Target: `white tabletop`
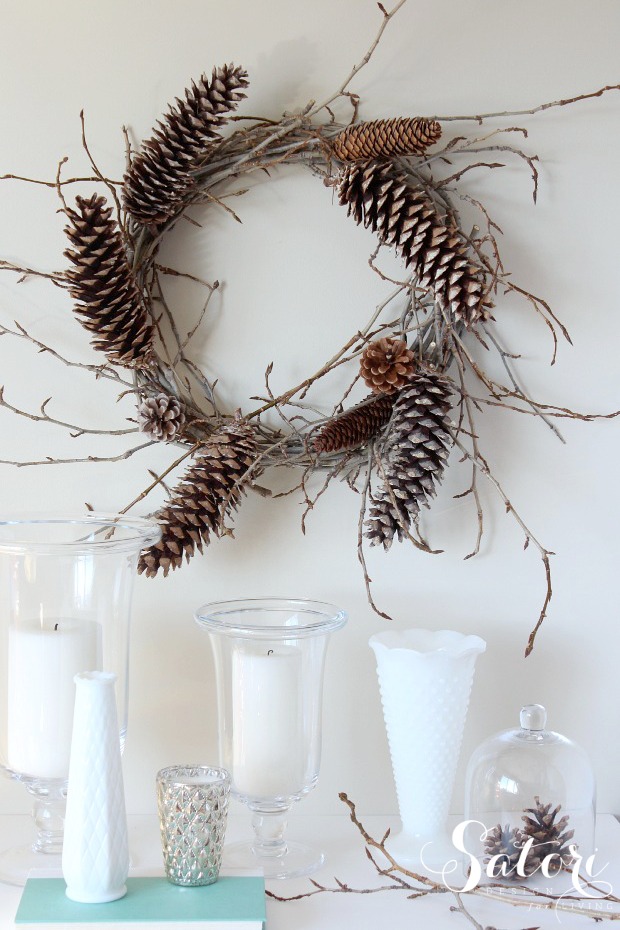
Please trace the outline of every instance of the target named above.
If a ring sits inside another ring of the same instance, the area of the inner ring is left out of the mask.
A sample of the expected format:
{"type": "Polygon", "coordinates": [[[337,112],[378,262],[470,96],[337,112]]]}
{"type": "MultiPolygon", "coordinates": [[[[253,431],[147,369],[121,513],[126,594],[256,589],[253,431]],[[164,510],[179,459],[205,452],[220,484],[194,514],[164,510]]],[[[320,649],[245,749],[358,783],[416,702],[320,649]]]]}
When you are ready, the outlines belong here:
{"type": "MultiPolygon", "coordinates": [[[[325,893],[285,903],[269,898],[267,902],[267,930],[384,930],[429,930],[466,930],[472,926],[464,917],[449,910],[456,902],[451,894],[431,896],[418,900],[407,900],[407,891],[382,891],[370,894],[359,894],[352,892],[325,893]]],[[[311,877],[330,888],[337,888],[336,878],[352,889],[375,888],[385,883],[365,856],[363,839],[347,816],[306,817],[300,815],[290,818],[290,837],[321,845],[326,853],[326,864],[311,877]]],[[[536,927],[569,930],[599,926],[581,914],[544,912],[466,896],[467,906],[482,926],[512,930],[536,927]]],[[[157,824],[153,817],[129,817],[132,875],[161,874],[161,852],[157,824]]],[[[597,823],[597,867],[607,866],[599,878],[611,884],[614,893],[620,893],[620,824],[610,815],[601,815],[597,823]]],[[[29,818],[22,816],[0,816],[0,849],[26,842],[32,838],[32,826],[29,818]]],[[[10,930],[21,892],[20,888],[0,883],[0,930],[10,930]]],[[[267,888],[280,896],[292,896],[314,889],[308,878],[268,882],[267,888]]],[[[388,827],[397,829],[397,818],[369,816],[361,818],[370,834],[380,838],[388,827]]],[[[234,841],[247,837],[250,821],[242,815],[235,815],[229,824],[228,838],[234,841]]],[[[591,917],[597,908],[605,910],[606,903],[586,905],[591,917]]]]}

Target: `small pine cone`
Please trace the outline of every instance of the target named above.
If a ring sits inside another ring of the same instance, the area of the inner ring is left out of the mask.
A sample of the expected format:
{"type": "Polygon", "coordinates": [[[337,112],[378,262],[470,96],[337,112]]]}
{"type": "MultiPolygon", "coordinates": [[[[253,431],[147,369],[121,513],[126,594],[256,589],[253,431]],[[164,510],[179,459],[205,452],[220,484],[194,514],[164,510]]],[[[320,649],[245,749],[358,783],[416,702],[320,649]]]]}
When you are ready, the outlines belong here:
{"type": "Polygon", "coordinates": [[[161,568],[165,578],[170,569],[174,570],[181,566],[184,556],[188,562],[197,548],[201,553],[210,540],[211,534],[218,536],[231,532],[223,524],[225,516],[236,510],[245,487],[256,477],[256,470],[250,475],[249,470],[257,458],[258,448],[254,430],[248,422],[240,419],[212,435],[176,487],[168,503],[157,512],[156,517],[162,528],[162,538],[158,543],[141,553],[137,571],[153,578],[161,568]]]}
{"type": "Polygon", "coordinates": [[[393,406],[393,397],[383,394],[378,395],[371,395],[351,409],[327,422],[313,439],[314,450],[318,453],[326,453],[344,451],[360,446],[376,435],[389,420],[393,406]]]}
{"type": "Polygon", "coordinates": [[[138,222],[146,226],[158,226],[174,215],[195,189],[195,182],[190,172],[198,167],[207,152],[220,137],[218,130],[226,122],[228,115],[245,96],[242,89],[248,86],[247,71],[230,64],[212,71],[211,81],[205,74],[185,92],[185,99],[177,99],[165,115],[133,161],[124,179],[123,199],[126,210],[138,222]]]}
{"type": "Polygon", "coordinates": [[[523,862],[519,863],[527,837],[519,828],[511,828],[509,824],[502,826],[499,822],[493,829],[488,831],[484,841],[484,864],[488,867],[491,860],[495,860],[490,869],[491,877],[501,880],[521,881],[538,870],[541,860],[534,850],[530,850],[523,862]]]}
{"type": "Polygon", "coordinates": [[[152,440],[169,442],[176,438],[182,429],[185,422],[185,414],[182,405],[178,399],[165,393],[161,393],[153,397],[149,397],[142,401],[138,409],[138,424],[140,431],[148,435],[152,440]]]}
{"type": "Polygon", "coordinates": [[[388,550],[396,532],[401,542],[412,522],[417,525],[421,505],[428,506],[442,477],[452,440],[447,421],[450,404],[450,389],[447,382],[434,373],[417,375],[399,394],[394,405],[391,429],[385,443],[382,455],[384,466],[384,486],[375,493],[366,526],[365,535],[373,546],[379,544],[388,550]]]}
{"type": "Polygon", "coordinates": [[[346,162],[389,158],[404,155],[420,155],[439,140],[442,131],[439,122],[420,117],[385,119],[359,123],[348,127],[336,136],[332,143],[334,153],[337,158],[346,162]]]}
{"type": "Polygon", "coordinates": [[[462,320],[468,328],[489,318],[491,305],[487,298],[488,288],[486,270],[469,260],[467,243],[459,229],[453,224],[446,225],[433,201],[424,190],[413,188],[408,178],[385,163],[371,162],[345,166],[340,173],[338,188],[340,205],[345,205],[357,223],[373,230],[381,241],[397,250],[414,276],[417,287],[433,294],[435,302],[457,322],[462,320]]]}
{"type": "Polygon", "coordinates": [[[526,838],[532,837],[534,841],[532,849],[541,861],[547,857],[552,856],[547,865],[549,874],[554,874],[560,871],[564,866],[570,868],[575,860],[569,848],[574,835],[574,830],[566,829],[569,823],[569,815],[564,815],[557,820],[562,805],[558,805],[552,809],[552,803],[542,804],[537,795],[534,808],[526,809],[522,819],[524,823],[523,833],[526,838]]]}
{"type": "Polygon", "coordinates": [[[395,393],[403,387],[412,377],[416,368],[414,352],[408,348],[405,342],[399,339],[384,337],[368,344],[362,354],[360,362],[360,372],[365,383],[375,394],[390,394],[395,393]]]}
{"type": "Polygon", "coordinates": [[[76,209],[67,209],[69,223],[65,231],[74,248],[63,253],[75,266],[65,272],[70,294],[76,302],[75,312],[83,326],[93,334],[92,344],[98,350],[104,352],[112,363],[131,368],[148,368],[153,362],[153,323],[142,303],[136,283],[126,258],[122,237],[118,227],[111,217],[112,211],[102,196],[94,194],[88,199],[76,197],[76,209]]]}

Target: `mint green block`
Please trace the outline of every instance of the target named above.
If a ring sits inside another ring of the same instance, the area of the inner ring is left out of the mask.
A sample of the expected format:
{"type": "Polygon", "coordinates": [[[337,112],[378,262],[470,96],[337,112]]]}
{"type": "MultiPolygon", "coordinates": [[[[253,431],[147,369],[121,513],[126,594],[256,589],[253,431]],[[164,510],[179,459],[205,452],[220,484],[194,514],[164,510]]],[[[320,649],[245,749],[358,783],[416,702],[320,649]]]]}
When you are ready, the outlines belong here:
{"type": "Polygon", "coordinates": [[[32,878],[27,880],[15,919],[15,925],[27,923],[109,923],[134,921],[138,922],[209,921],[266,921],[264,879],[260,877],[222,876],[214,884],[198,887],[182,887],[171,884],[163,877],[134,877],[127,880],[127,893],[125,897],[106,904],[81,904],[70,900],[65,893],[66,885],[63,879],[32,878]]]}

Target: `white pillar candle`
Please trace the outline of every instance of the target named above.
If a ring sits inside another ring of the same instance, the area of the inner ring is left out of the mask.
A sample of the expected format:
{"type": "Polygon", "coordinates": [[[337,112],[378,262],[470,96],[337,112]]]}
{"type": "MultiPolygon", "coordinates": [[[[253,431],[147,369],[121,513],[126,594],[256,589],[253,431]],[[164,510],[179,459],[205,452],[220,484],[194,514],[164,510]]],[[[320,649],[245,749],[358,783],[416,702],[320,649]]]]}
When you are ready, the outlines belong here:
{"type": "Polygon", "coordinates": [[[101,625],[95,621],[59,618],[42,621],[34,620],[21,623],[9,629],[8,682],[8,767],[13,771],[42,778],[64,778],[68,776],[75,693],[74,676],[79,672],[102,669],[101,625]]]}
{"type": "Polygon", "coordinates": [[[279,646],[272,648],[259,644],[250,648],[238,649],[233,653],[233,733],[232,778],[236,792],[251,797],[266,798],[295,795],[303,786],[305,765],[302,698],[302,654],[299,648],[292,646],[279,646]]]}

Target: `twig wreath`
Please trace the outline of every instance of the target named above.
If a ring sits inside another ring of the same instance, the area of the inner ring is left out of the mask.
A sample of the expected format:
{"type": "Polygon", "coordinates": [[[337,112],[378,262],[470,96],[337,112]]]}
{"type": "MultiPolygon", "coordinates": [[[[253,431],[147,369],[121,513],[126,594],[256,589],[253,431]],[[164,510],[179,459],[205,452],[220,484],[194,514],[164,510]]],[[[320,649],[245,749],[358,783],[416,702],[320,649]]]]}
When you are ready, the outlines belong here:
{"type": "MultiPolygon", "coordinates": [[[[136,153],[125,130],[127,165],[122,183],[103,176],[89,150],[82,117],[82,142],[94,173],[88,178],[62,178],[62,163],[51,185],[56,188],[67,223],[69,269],[49,275],[2,260],[0,269],[41,276],[70,291],[77,317],[107,361],[95,366],[73,361],[36,339],[21,323],[0,332],[23,338],[65,363],[117,382],[121,393],[132,392],[136,401],[136,426],[113,434],[142,432],[141,442],[119,456],[13,462],[18,465],[125,459],[162,441],[180,448],[180,453],[122,512],[137,504],[184,462],[188,468],[156,515],[162,526],[162,541],[142,554],[139,569],[151,576],[177,568],[213,539],[231,532],[227,522],[247,488],[270,494],[255,482],[268,467],[295,468],[308,513],[335,477],[344,480],[360,494],[358,549],[370,605],[385,618],[373,601],[363,548],[364,537],[388,550],[395,538],[432,553],[420,526],[421,508],[430,505],[452,449],[471,467],[471,483],[461,496],[472,496],[478,530],[471,556],[479,552],[484,517],[477,482],[478,472],[490,480],[543,562],[546,579],[545,599],[525,652],[529,654],[551,598],[550,552],[532,533],[489,468],[478,443],[474,417],[489,405],[538,416],[558,435],[555,418],[591,419],[596,416],[534,401],[520,386],[510,353],[497,341],[492,318],[502,293],[518,294],[544,320],[553,341],[553,360],[559,337],[570,337],[547,303],[514,282],[503,266],[497,239],[499,228],[483,205],[459,185],[468,171],[502,167],[500,159],[517,158],[531,171],[534,201],[537,193],[537,159],[506,140],[528,132],[519,127],[484,129],[492,118],[528,114],[600,96],[617,85],[522,111],[471,116],[397,118],[358,122],[358,98],[348,86],[370,59],[388,24],[406,0],[400,0],[389,13],[381,4],[382,24],[368,52],[329,99],[274,120],[234,115],[249,86],[245,70],[228,64],[193,84],[171,106],[136,153]],[[383,246],[402,259],[406,277],[391,282],[391,292],[339,351],[314,373],[277,396],[271,390],[267,368],[264,391],[252,405],[225,411],[218,400],[215,373],[206,373],[191,357],[190,342],[208,316],[209,302],[219,285],[162,265],[158,260],[160,245],[198,207],[222,210],[239,219],[231,204],[246,176],[269,173],[289,165],[300,165],[335,190],[335,198],[355,222],[372,230],[378,242],[369,264],[389,283],[375,261],[383,246]],[[189,333],[180,332],[163,282],[171,275],[201,283],[206,295],[202,312],[189,333]],[[327,414],[304,401],[310,388],[334,369],[347,364],[356,367],[350,387],[327,414]],[[499,356],[506,374],[502,383],[486,373],[472,351],[473,342],[499,356]],[[473,139],[458,134],[445,141],[442,128],[451,120],[474,121],[483,131],[473,139]],[[65,188],[87,180],[106,190],[67,203],[65,188]],[[458,202],[478,211],[480,225],[467,232],[463,229],[458,202]],[[370,391],[364,401],[348,407],[348,396],[361,378],[370,391]],[[343,100],[352,106],[350,123],[338,122],[332,107],[343,100]],[[277,428],[265,421],[267,410],[280,416],[277,428]],[[226,136],[220,132],[227,121],[237,127],[226,136]],[[320,476],[318,489],[308,479],[320,476]]],[[[37,415],[11,405],[2,393],[0,404],[17,414],[66,428],[75,436],[101,432],[51,417],[45,401],[37,415]]]]}

